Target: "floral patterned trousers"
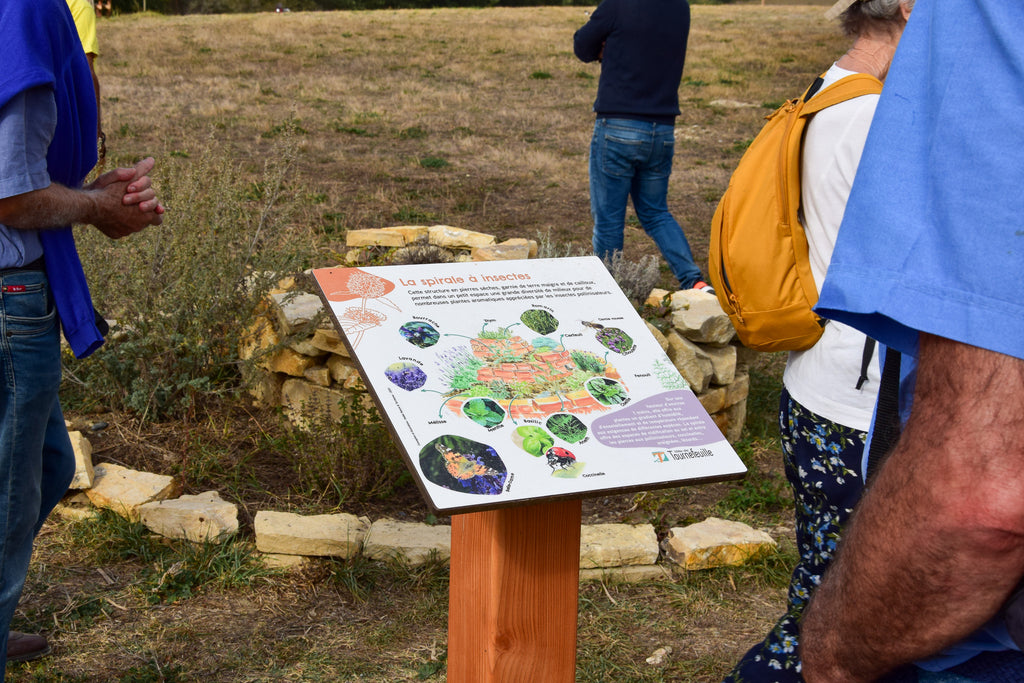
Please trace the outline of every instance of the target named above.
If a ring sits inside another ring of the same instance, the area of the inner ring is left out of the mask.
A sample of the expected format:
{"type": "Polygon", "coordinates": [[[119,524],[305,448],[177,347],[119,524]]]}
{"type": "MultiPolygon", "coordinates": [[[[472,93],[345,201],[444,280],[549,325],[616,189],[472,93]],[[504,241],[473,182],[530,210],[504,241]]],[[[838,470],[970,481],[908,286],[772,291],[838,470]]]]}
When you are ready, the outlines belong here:
{"type": "Polygon", "coordinates": [[[800,619],[811,594],[818,584],[824,571],[833,558],[843,528],[864,488],[860,469],[866,433],[828,420],[809,411],[792,399],[784,388],[780,400],[780,436],[786,474],[794,495],[796,538],[800,558],[791,578],[788,595],[788,608],[764,641],[752,647],[725,679],[724,683],[802,683],[797,652],[800,619]]]}

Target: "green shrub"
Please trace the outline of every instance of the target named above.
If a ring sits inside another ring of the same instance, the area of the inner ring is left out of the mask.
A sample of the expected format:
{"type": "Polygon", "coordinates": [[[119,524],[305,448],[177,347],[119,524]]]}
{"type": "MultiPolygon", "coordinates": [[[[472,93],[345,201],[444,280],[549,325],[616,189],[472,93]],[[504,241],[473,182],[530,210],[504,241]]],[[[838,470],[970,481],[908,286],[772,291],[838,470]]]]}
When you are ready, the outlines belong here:
{"type": "Polygon", "coordinates": [[[295,155],[295,131],[286,131],[274,142],[278,150],[259,183],[246,182],[212,141],[198,158],[163,159],[154,177],[167,210],[164,224],[115,242],[88,228],[78,232],[78,245],[98,312],[115,321],[106,344],[88,359],[67,359],[64,399],[71,407],[128,410],[152,420],[191,412],[197,395],[234,389],[239,383],[238,340],[278,275],[300,269],[296,247],[304,242],[280,224],[287,222],[287,176],[295,155]]]}
{"type": "Polygon", "coordinates": [[[299,494],[318,500],[322,506],[333,507],[348,503],[357,503],[386,498],[413,481],[378,412],[365,406],[361,397],[353,393],[350,401],[341,403],[333,414],[311,407],[304,411],[304,428],[292,431],[280,445],[283,453],[292,460],[292,466],[298,474],[299,494]]]}

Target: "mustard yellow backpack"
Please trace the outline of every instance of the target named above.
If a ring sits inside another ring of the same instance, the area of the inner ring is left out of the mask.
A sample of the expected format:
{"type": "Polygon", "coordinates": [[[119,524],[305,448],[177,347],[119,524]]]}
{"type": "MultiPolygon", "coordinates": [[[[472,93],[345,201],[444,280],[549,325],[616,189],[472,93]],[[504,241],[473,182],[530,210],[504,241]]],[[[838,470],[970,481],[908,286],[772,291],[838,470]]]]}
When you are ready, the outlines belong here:
{"type": "Polygon", "coordinates": [[[709,255],[709,276],[720,303],[734,325],[741,343],[760,351],[805,350],[820,338],[826,322],[811,310],[819,298],[809,262],[807,239],[798,217],[801,193],[801,152],[804,130],[812,115],[825,108],[860,95],[881,92],[882,83],[868,74],[851,74],[819,92],[823,81],[820,76],[801,97],[789,100],[772,115],[744,153],[717,208],[712,221],[709,255]]]}

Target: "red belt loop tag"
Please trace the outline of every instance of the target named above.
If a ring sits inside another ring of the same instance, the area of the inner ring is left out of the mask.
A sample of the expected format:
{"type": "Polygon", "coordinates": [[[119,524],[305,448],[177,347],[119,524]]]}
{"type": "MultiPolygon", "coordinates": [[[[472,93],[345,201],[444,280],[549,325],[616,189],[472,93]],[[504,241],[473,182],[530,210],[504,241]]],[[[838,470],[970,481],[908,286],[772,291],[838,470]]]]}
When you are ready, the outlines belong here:
{"type": "Polygon", "coordinates": [[[2,285],[2,291],[6,293],[20,293],[26,291],[26,285],[2,285]]]}

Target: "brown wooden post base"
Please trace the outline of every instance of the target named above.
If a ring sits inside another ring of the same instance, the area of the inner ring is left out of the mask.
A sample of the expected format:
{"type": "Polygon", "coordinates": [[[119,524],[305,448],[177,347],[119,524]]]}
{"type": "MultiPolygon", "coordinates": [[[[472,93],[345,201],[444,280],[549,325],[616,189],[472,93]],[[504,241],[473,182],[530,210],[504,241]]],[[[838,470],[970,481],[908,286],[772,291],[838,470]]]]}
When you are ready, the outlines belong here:
{"type": "Polygon", "coordinates": [[[517,683],[528,681],[551,683],[572,683],[575,679],[581,515],[580,500],[549,502],[499,510],[453,515],[452,526],[447,673],[447,683],[517,683]]]}

